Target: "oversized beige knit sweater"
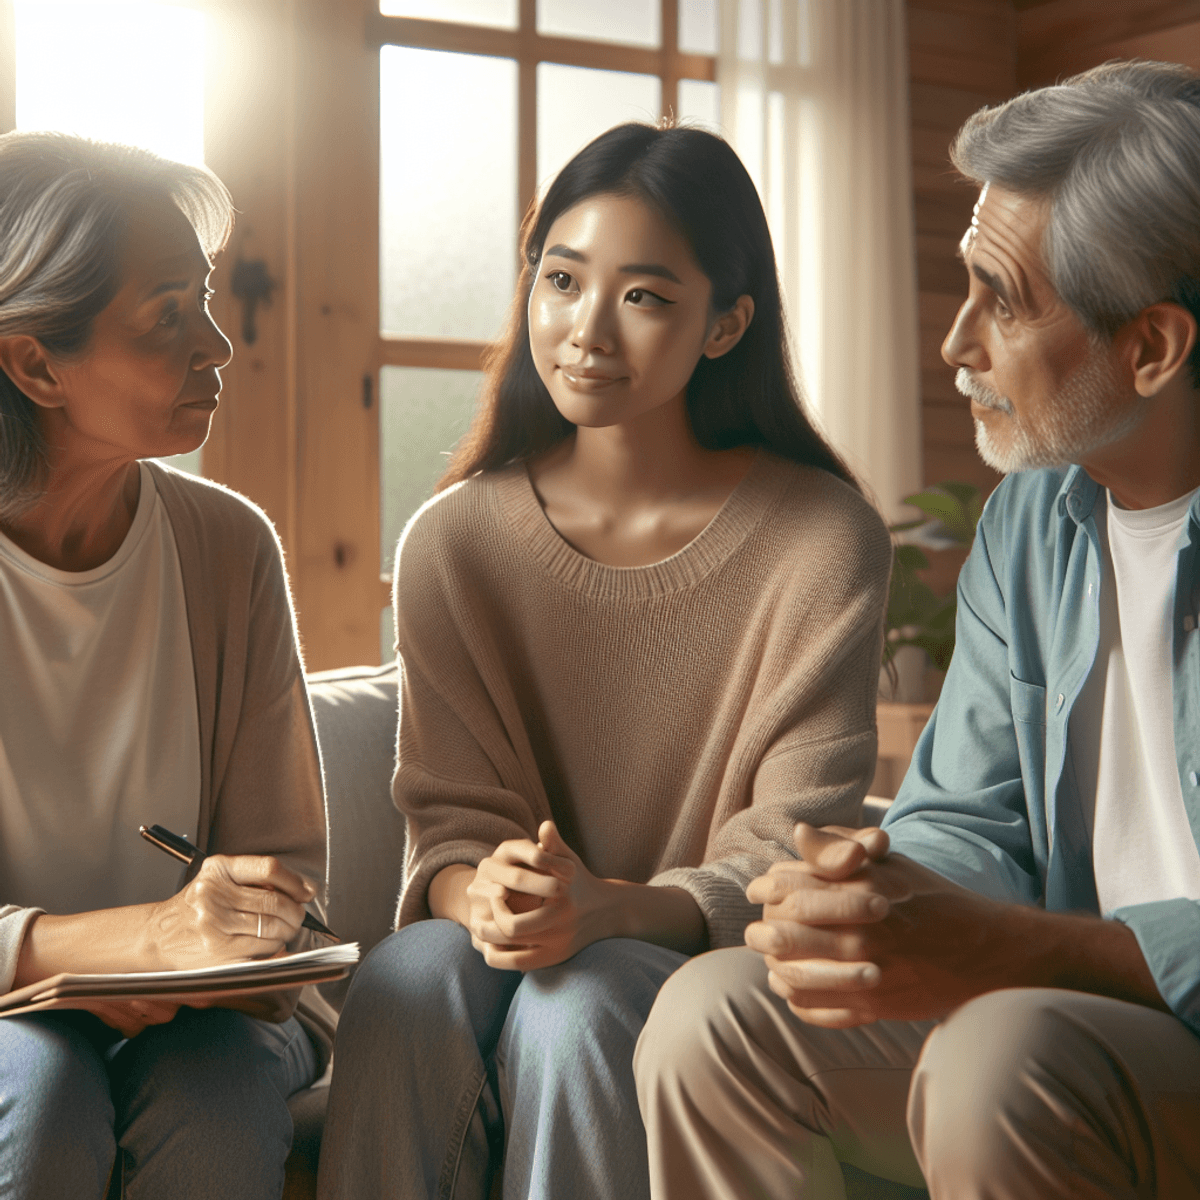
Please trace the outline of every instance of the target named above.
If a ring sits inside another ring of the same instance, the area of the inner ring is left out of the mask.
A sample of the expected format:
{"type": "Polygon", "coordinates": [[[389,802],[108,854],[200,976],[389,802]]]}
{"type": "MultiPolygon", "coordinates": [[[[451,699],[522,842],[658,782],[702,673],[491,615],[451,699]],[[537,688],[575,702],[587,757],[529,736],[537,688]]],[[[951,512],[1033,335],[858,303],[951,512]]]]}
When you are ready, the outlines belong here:
{"type": "Polygon", "coordinates": [[[409,850],[397,926],[430,917],[426,894],[432,877],[451,863],[476,864],[505,839],[531,837],[548,817],[596,876],[687,889],[705,915],[711,947],[741,944],[744,928],[760,911],[745,899],[745,885],[774,861],[794,856],[792,833],[796,821],[853,823],[873,773],[876,750],[874,715],[891,549],[884,523],[858,494],[830,474],[761,453],[708,527],[682,551],[655,565],[629,568],[606,566],[577,553],[548,523],[523,466],[478,476],[436,497],[410,522],[398,554],[395,601],[402,680],[399,762],[392,793],[409,826],[409,850]]]}

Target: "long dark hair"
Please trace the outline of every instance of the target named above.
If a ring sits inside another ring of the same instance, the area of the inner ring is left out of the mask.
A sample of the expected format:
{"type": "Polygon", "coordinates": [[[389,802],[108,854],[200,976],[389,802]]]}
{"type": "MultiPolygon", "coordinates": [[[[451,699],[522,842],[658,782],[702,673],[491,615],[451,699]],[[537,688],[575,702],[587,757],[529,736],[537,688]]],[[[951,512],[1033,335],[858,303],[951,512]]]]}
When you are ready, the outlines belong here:
{"type": "Polygon", "coordinates": [[[687,387],[687,409],[693,434],[705,449],[719,450],[745,446],[763,447],[786,459],[824,469],[858,489],[853,473],[807,419],[792,367],[771,238],[755,186],[732,148],[718,136],[693,128],[661,128],[631,122],[613,128],[593,140],[562,169],[539,207],[530,209],[522,225],[522,270],[504,334],[488,358],[477,413],[437,486],[439,491],[475,474],[529,460],[567,438],[576,426],[561,416],[536,371],[529,347],[527,304],[547,235],[558,216],[587,198],[598,195],[633,196],[654,207],[682,233],[711,285],[714,311],[727,312],[741,295],[753,297],[755,315],[739,343],[721,358],[700,358],[687,387]]]}

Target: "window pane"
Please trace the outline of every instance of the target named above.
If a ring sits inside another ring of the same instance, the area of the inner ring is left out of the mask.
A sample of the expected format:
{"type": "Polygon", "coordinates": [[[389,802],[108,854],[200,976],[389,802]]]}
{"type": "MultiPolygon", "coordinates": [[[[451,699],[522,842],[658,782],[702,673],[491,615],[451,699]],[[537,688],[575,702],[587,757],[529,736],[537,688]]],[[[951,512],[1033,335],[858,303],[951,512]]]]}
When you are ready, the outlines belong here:
{"type": "Polygon", "coordinates": [[[517,68],[513,60],[386,46],[380,50],[381,143],[380,156],[380,216],[381,326],[385,333],[489,339],[495,335],[514,291],[516,259],[516,118],[517,68]]]}
{"type": "Polygon", "coordinates": [[[543,63],[538,66],[537,172],[539,180],[544,186],[573,155],[597,135],[624,121],[657,121],[661,106],[661,82],[657,76],[596,70],[543,63]]]}
{"type": "Polygon", "coordinates": [[[718,11],[717,0],[679,0],[679,49],[684,52],[714,55],[718,54],[719,38],[718,11]]]}
{"type": "Polygon", "coordinates": [[[201,467],[201,460],[202,448],[197,448],[196,450],[183,454],[167,457],[161,460],[173,468],[197,475],[202,474],[201,467]]]}
{"type": "Polygon", "coordinates": [[[592,0],[537,0],[537,31],[542,34],[585,38],[657,47],[661,43],[660,0],[604,0],[604,4],[592,0]]]}
{"type": "Polygon", "coordinates": [[[713,82],[690,80],[679,80],[679,116],[681,120],[700,125],[713,131],[720,131],[720,92],[719,85],[713,82]]]}
{"type": "Polygon", "coordinates": [[[15,0],[17,129],[52,129],[104,140],[138,144],[172,159],[200,164],[205,156],[203,123],[205,16],[196,10],[145,1],[102,4],[63,0],[15,0]]]}
{"type": "Polygon", "coordinates": [[[507,28],[516,28],[518,21],[518,0],[380,0],[379,8],[382,15],[425,18],[476,24],[507,28]]]}
{"type": "Polygon", "coordinates": [[[381,512],[381,562],[386,573],[393,569],[396,544],[410,516],[431,496],[433,487],[445,470],[447,455],[469,426],[482,376],[481,372],[415,368],[383,367],[380,380],[381,512]]]}

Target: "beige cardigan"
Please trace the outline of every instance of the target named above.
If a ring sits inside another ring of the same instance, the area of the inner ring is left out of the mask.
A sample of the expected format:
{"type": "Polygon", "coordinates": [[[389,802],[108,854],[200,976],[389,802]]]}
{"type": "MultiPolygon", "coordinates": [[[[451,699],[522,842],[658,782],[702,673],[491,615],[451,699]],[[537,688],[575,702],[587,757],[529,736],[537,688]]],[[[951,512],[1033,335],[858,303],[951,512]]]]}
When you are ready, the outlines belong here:
{"type": "Polygon", "coordinates": [[[428,883],[451,863],[476,864],[506,838],[535,837],[539,822],[553,816],[565,838],[597,876],[688,889],[705,915],[711,947],[738,944],[758,909],[746,900],[744,886],[772,862],[794,856],[792,832],[796,820],[853,823],[872,776],[877,746],[874,717],[891,549],[882,520],[862,497],[831,475],[759,452],[747,475],[700,537],[664,563],[620,569],[587,559],[565,543],[546,519],[523,467],[477,476],[432,500],[408,527],[398,554],[395,596],[402,678],[400,758],[392,793],[409,826],[409,850],[397,924],[426,919],[428,883]]]}
{"type": "MultiPolygon", "coordinates": [[[[201,768],[198,843],[209,854],[274,854],[308,878],[324,883],[326,820],[320,761],[280,545],[266,515],[243,497],[218,485],[151,462],[155,484],[167,512],[177,545],[193,655],[201,748],[201,768]]],[[[0,905],[0,993],[10,988],[27,925],[42,909],[0,905]]],[[[311,987],[303,992],[299,1015],[327,1048],[335,1023],[332,1011],[311,987]]],[[[293,949],[306,948],[310,934],[304,930],[293,949]]]]}

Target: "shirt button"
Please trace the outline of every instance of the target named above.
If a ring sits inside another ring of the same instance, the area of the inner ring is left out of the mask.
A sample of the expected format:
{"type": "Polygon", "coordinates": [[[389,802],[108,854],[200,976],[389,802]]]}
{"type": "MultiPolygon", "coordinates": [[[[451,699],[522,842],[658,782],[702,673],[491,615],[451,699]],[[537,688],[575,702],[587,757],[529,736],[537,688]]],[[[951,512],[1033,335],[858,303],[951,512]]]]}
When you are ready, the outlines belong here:
{"type": "Polygon", "coordinates": [[[1056,709],[1061,709],[1064,703],[1065,699],[1064,693],[1058,693],[1056,700],[1056,709]]]}
{"type": "Polygon", "coordinates": [[[1189,772],[1189,781],[1192,786],[1196,786],[1200,781],[1196,771],[1189,772]]]}
{"type": "Polygon", "coordinates": [[[1087,593],[1089,597],[1093,595],[1093,584],[1089,583],[1087,590],[1087,593]]]}

